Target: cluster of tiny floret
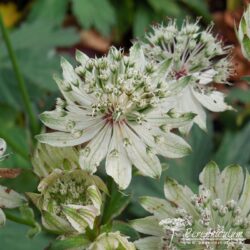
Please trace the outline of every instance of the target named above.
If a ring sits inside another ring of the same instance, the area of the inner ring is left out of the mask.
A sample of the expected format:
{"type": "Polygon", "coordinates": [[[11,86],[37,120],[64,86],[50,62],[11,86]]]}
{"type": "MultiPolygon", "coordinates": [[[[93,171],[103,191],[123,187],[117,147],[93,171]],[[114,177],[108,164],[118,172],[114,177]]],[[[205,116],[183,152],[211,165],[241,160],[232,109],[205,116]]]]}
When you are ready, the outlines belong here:
{"type": "Polygon", "coordinates": [[[62,211],[62,205],[74,204],[81,205],[87,205],[91,203],[90,199],[88,198],[87,191],[88,186],[86,184],[84,179],[79,176],[78,176],[73,173],[66,173],[68,174],[63,174],[59,176],[54,180],[52,184],[47,187],[49,188],[45,191],[44,198],[45,204],[48,203],[48,206],[48,210],[49,208],[53,209],[53,211],[49,211],[60,216],[63,216],[62,211]],[[52,202],[52,206],[49,206],[50,203],[51,204],[52,202]]]}
{"type": "MultiPolygon", "coordinates": [[[[143,118],[142,112],[147,110],[153,107],[159,103],[160,99],[165,97],[167,93],[165,83],[160,81],[152,81],[155,71],[155,67],[149,63],[146,65],[144,70],[139,70],[133,61],[129,57],[125,56],[121,50],[117,50],[113,48],[110,51],[107,57],[93,59],[89,58],[86,63],[86,65],[81,65],[75,68],[75,71],[78,76],[69,83],[64,82],[65,86],[63,91],[73,91],[73,88],[77,88],[88,94],[92,101],[91,101],[88,115],[94,117],[101,114],[105,120],[110,123],[117,122],[122,122],[127,120],[140,122],[143,118]]],[[[62,116],[67,116],[67,103],[61,99],[57,99],[57,110],[61,112],[62,116]]],[[[69,120],[68,129],[73,130],[75,123],[69,120]]]]}
{"type": "Polygon", "coordinates": [[[143,43],[143,47],[146,55],[153,61],[160,62],[168,57],[173,59],[172,69],[168,77],[176,79],[180,78],[180,77],[198,72],[204,72],[210,70],[214,70],[213,79],[214,82],[227,82],[228,77],[232,72],[232,67],[228,53],[231,49],[230,46],[223,46],[221,41],[215,35],[214,37],[211,31],[213,26],[209,26],[206,30],[201,30],[198,19],[196,23],[190,23],[187,19],[179,30],[175,21],[170,21],[167,26],[163,25],[154,26],[151,33],[146,36],[148,43],[143,43]]]}

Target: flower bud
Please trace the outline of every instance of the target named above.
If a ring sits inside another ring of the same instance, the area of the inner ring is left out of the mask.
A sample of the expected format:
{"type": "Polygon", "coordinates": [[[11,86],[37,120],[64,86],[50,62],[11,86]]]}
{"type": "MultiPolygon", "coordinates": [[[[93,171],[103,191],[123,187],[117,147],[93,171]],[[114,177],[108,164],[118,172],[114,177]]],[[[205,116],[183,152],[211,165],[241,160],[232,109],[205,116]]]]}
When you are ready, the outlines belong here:
{"type": "Polygon", "coordinates": [[[84,233],[87,228],[93,229],[95,218],[100,215],[102,203],[102,195],[100,190],[107,193],[107,190],[105,185],[99,177],[91,175],[82,170],[64,171],[56,168],[52,173],[43,179],[40,183],[38,187],[40,194],[30,193],[27,194],[29,197],[42,213],[42,222],[45,228],[59,234],[69,234],[84,233]]]}

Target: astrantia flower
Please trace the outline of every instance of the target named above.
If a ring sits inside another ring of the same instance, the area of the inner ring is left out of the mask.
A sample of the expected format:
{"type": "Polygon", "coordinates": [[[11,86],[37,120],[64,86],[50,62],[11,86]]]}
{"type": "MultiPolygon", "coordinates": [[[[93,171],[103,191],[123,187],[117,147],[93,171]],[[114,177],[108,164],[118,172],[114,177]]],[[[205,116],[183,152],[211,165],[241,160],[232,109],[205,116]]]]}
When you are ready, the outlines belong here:
{"type": "Polygon", "coordinates": [[[84,170],[94,173],[101,161],[106,157],[106,172],[124,189],[129,185],[131,178],[131,169],[133,164],[144,175],[152,177],[159,177],[161,173],[161,166],[156,154],[171,158],[178,158],[187,155],[190,151],[190,146],[180,137],[174,134],[170,130],[187,124],[194,118],[194,113],[178,114],[166,106],[161,110],[161,105],[165,103],[169,97],[177,93],[192,80],[190,76],[178,80],[171,86],[167,85],[162,79],[172,60],[167,59],[156,67],[146,62],[140,46],[136,45],[131,49],[129,57],[124,55],[118,50],[112,47],[107,57],[92,60],[78,50],[76,58],[80,65],[74,69],[66,60],[62,60],[63,80],[56,78],[57,83],[65,99],[58,99],[56,110],[43,113],[40,118],[47,127],[61,132],[44,133],[37,137],[40,142],[60,147],[80,145],[85,146],[81,153],[80,164],[84,170]]]}
{"type": "Polygon", "coordinates": [[[205,243],[202,245],[201,243],[194,245],[186,244],[182,241],[185,229],[191,228],[193,232],[208,232],[211,240],[213,237],[213,232],[217,230],[224,230],[224,232],[231,232],[243,233],[238,242],[235,237],[232,239],[237,241],[219,242],[223,245],[210,243],[211,249],[243,249],[242,239],[250,237],[250,176],[248,172],[244,176],[243,169],[237,165],[232,165],[227,167],[221,172],[215,163],[211,161],[204,169],[200,175],[201,184],[199,188],[199,193],[195,194],[186,186],[179,185],[174,179],[167,178],[164,188],[165,196],[167,200],[151,197],[143,197],[141,203],[144,208],[154,215],[141,219],[135,220],[131,223],[135,229],[142,233],[150,236],[139,240],[135,242],[138,249],[146,250],[153,249],[165,250],[170,244],[177,249],[209,249],[205,243]],[[172,234],[171,229],[165,226],[165,219],[171,219],[176,220],[176,218],[182,218],[182,224],[177,227],[181,233],[175,233],[171,243],[172,234]]]}
{"type": "MultiPolygon", "coordinates": [[[[187,75],[192,76],[194,80],[184,89],[179,97],[173,100],[173,104],[180,112],[193,112],[197,114],[194,120],[202,129],[206,129],[206,114],[203,107],[215,112],[220,112],[232,108],[224,102],[224,94],[218,91],[209,84],[213,82],[222,83],[226,83],[228,78],[232,71],[232,68],[229,55],[230,47],[223,47],[222,42],[211,33],[212,25],[205,30],[201,30],[198,22],[190,23],[187,19],[179,30],[175,21],[170,21],[167,26],[163,25],[155,26],[152,32],[146,35],[146,43],[142,44],[143,49],[146,57],[157,64],[167,59],[173,59],[166,75],[167,80],[175,79],[179,79],[187,75]]],[[[189,131],[190,126],[183,128],[184,131],[189,131]]]]}
{"type": "Polygon", "coordinates": [[[99,177],[89,174],[82,170],[75,170],[69,171],[57,169],[54,169],[52,173],[43,179],[38,186],[38,190],[41,194],[31,193],[27,194],[41,212],[43,225],[49,230],[59,234],[84,233],[87,227],[93,230],[94,221],[100,214],[102,203],[102,195],[100,191],[107,192],[107,189],[105,185],[99,177]]]}
{"type": "MultiPolygon", "coordinates": [[[[6,218],[4,213],[2,209],[9,208],[16,208],[21,206],[27,203],[27,202],[26,198],[13,190],[7,187],[0,185],[0,227],[4,225],[6,221],[6,218]]],[[[20,171],[16,169],[12,169],[0,168],[0,178],[15,178],[20,172],[20,171]]],[[[7,146],[5,141],[1,138],[0,139],[0,160],[5,158],[4,152],[5,154],[6,148],[7,146]]]]}
{"type": "Polygon", "coordinates": [[[136,249],[133,243],[129,242],[127,238],[128,237],[123,236],[118,232],[112,232],[108,233],[104,233],[98,236],[92,244],[88,247],[87,246],[87,250],[100,250],[104,249],[113,250],[134,250],[136,249]]]}

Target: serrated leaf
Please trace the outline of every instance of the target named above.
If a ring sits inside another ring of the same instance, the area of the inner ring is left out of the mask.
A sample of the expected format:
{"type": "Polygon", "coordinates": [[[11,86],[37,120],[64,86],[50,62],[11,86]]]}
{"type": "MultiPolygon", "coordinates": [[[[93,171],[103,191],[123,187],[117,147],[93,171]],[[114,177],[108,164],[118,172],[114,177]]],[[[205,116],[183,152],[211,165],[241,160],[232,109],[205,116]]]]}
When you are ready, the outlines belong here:
{"type": "MultiPolygon", "coordinates": [[[[27,49],[31,51],[39,52],[40,49],[51,49],[57,47],[67,47],[79,41],[79,37],[74,28],[67,28],[63,29],[54,27],[51,23],[44,21],[38,21],[33,23],[24,23],[20,28],[16,29],[10,33],[10,38],[14,51],[18,51],[27,49]]],[[[7,56],[7,52],[3,44],[0,46],[1,50],[1,57],[7,56]]],[[[40,55],[42,55],[44,51],[41,51],[40,55]]]]}
{"type": "Polygon", "coordinates": [[[68,0],[38,0],[34,2],[28,17],[29,22],[30,21],[39,20],[48,21],[52,23],[57,25],[61,24],[65,16],[67,9],[68,4],[68,0]]]}
{"type": "Polygon", "coordinates": [[[93,27],[102,34],[106,36],[110,35],[111,31],[111,29],[115,23],[115,11],[113,7],[108,0],[90,0],[92,1],[86,0],[73,0],[73,11],[81,25],[85,28],[88,29],[92,27],[93,27]]]}
{"type": "MultiPolygon", "coordinates": [[[[24,77],[30,93],[34,100],[41,98],[41,93],[45,92],[40,89],[53,91],[57,90],[56,85],[52,79],[52,75],[60,71],[58,56],[55,51],[55,47],[67,47],[78,42],[79,36],[74,28],[55,28],[52,23],[42,21],[38,21],[33,23],[25,23],[20,28],[16,29],[10,33],[10,38],[14,52],[16,55],[18,63],[20,67],[21,73],[24,77]],[[36,89],[32,89],[32,85],[35,85],[36,89]]],[[[12,66],[10,62],[6,48],[3,43],[0,46],[0,58],[2,70],[7,70],[10,78],[6,78],[5,75],[0,77],[1,85],[1,89],[4,96],[3,101],[20,110],[20,96],[17,91],[13,91],[14,89],[18,89],[16,81],[12,74],[12,66]]]]}

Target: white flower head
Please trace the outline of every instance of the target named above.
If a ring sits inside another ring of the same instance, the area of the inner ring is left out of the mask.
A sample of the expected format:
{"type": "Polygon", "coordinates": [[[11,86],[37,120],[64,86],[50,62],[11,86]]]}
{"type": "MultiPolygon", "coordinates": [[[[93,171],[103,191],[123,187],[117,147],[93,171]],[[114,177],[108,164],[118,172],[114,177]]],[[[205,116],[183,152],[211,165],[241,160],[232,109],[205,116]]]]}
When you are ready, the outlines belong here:
{"type": "MultiPolygon", "coordinates": [[[[202,30],[199,24],[199,20],[192,24],[187,18],[179,30],[175,21],[169,21],[168,25],[160,25],[152,27],[153,31],[146,35],[146,42],[141,44],[147,58],[155,63],[156,65],[164,60],[171,58],[173,59],[170,67],[166,76],[167,80],[179,79],[186,76],[192,76],[193,80],[182,92],[179,98],[175,98],[173,105],[177,107],[180,112],[193,112],[197,114],[194,120],[202,129],[206,129],[206,115],[203,107],[215,112],[219,112],[232,108],[224,103],[224,94],[216,90],[212,86],[208,86],[213,82],[222,83],[227,83],[229,75],[232,74],[232,67],[230,57],[230,46],[224,46],[220,40],[211,33],[212,25],[205,30],[202,30]]],[[[188,132],[191,126],[186,126],[182,130],[188,132]]]]}
{"type": "MultiPolygon", "coordinates": [[[[139,232],[150,236],[146,237],[135,242],[138,249],[145,249],[144,247],[151,244],[152,249],[163,250],[166,244],[166,239],[170,239],[169,233],[162,225],[172,225],[174,228],[174,222],[179,222],[175,219],[180,218],[183,222],[186,218],[193,223],[186,223],[186,229],[191,229],[194,234],[201,233],[208,236],[211,241],[209,247],[214,247],[220,241],[221,246],[225,248],[227,244],[235,246],[231,249],[241,249],[244,244],[244,239],[248,239],[250,236],[250,178],[248,171],[244,174],[243,169],[238,165],[233,165],[226,167],[221,173],[218,167],[214,162],[210,162],[203,170],[200,175],[200,181],[201,183],[198,194],[194,194],[187,186],[183,186],[171,178],[167,178],[164,189],[166,200],[153,197],[141,197],[141,203],[144,208],[153,215],[142,219],[138,219],[131,222],[132,226],[139,232]],[[225,234],[217,234],[219,231],[225,234]],[[224,235],[228,239],[223,239],[224,235]],[[231,235],[239,235],[234,237],[231,235]]],[[[193,244],[184,244],[182,238],[185,233],[175,234],[172,241],[173,246],[178,246],[182,249],[195,249],[193,244]]],[[[206,241],[199,243],[199,249],[207,249],[206,241]]]]}
{"type": "Polygon", "coordinates": [[[100,178],[94,175],[90,175],[84,171],[78,169],[69,171],[58,169],[54,169],[48,176],[42,179],[38,187],[39,194],[33,193],[27,193],[28,196],[41,212],[42,214],[42,223],[47,229],[58,234],[75,234],[84,233],[87,228],[93,229],[94,224],[96,217],[100,215],[102,204],[102,191],[107,193],[107,188],[100,178]]]}
{"type": "Polygon", "coordinates": [[[81,145],[80,166],[93,174],[102,160],[106,157],[106,171],[108,175],[112,176],[122,189],[126,188],[131,180],[131,170],[133,165],[144,175],[157,178],[161,175],[161,166],[156,154],[171,158],[178,158],[187,155],[190,151],[190,146],[180,137],[172,133],[171,129],[186,125],[195,117],[194,113],[176,113],[173,109],[161,106],[172,96],[176,94],[192,80],[190,76],[175,81],[175,85],[169,86],[163,79],[172,61],[167,59],[155,68],[152,64],[146,62],[141,47],[137,44],[131,48],[130,55],[126,57],[119,49],[111,48],[107,56],[97,59],[90,59],[84,54],[78,51],[75,57],[80,64],[76,69],[64,59],[62,61],[63,79],[55,79],[65,99],[58,99],[56,109],[42,114],[41,119],[45,125],[52,129],[59,131],[40,135],[36,138],[41,142],[60,147],[81,145]]]}

